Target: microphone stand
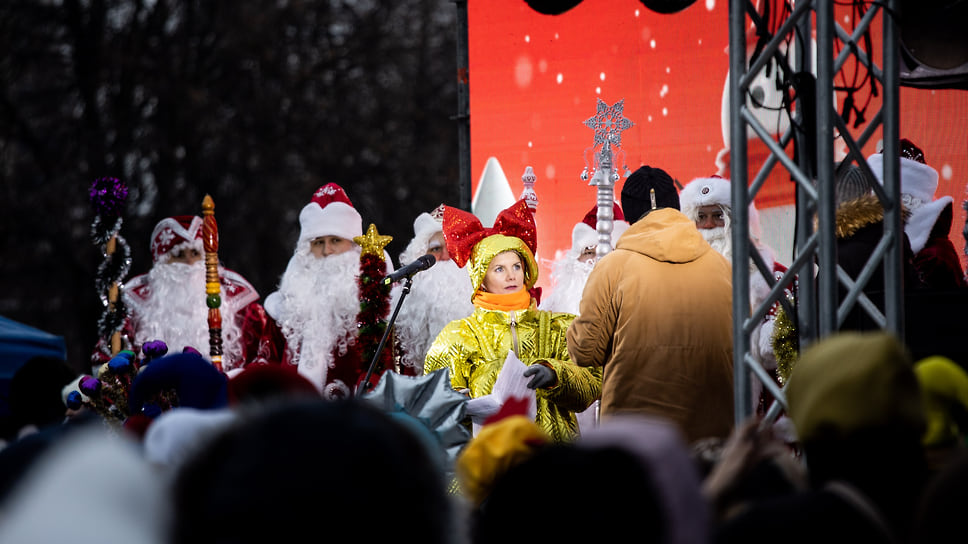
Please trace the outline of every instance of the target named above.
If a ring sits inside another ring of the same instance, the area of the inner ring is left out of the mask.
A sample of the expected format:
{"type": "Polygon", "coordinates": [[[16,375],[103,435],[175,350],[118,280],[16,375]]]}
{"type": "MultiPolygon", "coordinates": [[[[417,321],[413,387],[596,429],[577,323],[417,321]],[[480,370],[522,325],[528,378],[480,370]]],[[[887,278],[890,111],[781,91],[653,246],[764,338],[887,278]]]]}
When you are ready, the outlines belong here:
{"type": "Polygon", "coordinates": [[[369,385],[369,380],[373,372],[385,345],[386,341],[395,321],[404,300],[409,293],[412,285],[412,275],[405,278],[400,297],[392,314],[368,368],[367,372],[363,380],[357,388],[356,395],[357,397],[365,393],[369,385]]]}

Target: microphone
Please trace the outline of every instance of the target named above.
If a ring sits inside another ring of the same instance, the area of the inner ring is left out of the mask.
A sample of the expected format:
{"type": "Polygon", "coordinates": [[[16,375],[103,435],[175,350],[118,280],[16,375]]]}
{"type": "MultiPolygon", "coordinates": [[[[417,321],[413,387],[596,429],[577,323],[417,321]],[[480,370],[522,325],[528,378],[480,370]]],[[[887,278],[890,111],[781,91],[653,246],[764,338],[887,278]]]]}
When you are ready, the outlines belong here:
{"type": "Polygon", "coordinates": [[[436,258],[430,254],[426,254],[419,257],[412,262],[386,276],[383,281],[383,285],[388,285],[412,276],[418,272],[428,269],[435,264],[436,258]]]}

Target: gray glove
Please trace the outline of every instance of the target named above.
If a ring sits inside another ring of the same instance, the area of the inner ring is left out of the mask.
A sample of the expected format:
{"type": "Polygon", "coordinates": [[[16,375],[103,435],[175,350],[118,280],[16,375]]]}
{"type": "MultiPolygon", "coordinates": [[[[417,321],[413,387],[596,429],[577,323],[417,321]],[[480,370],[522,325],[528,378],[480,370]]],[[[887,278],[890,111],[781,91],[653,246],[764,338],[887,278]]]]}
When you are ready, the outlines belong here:
{"type": "Polygon", "coordinates": [[[531,389],[546,388],[554,385],[557,381],[557,377],[555,371],[548,367],[538,363],[536,363],[529,366],[523,373],[524,376],[534,376],[526,386],[531,389]]]}

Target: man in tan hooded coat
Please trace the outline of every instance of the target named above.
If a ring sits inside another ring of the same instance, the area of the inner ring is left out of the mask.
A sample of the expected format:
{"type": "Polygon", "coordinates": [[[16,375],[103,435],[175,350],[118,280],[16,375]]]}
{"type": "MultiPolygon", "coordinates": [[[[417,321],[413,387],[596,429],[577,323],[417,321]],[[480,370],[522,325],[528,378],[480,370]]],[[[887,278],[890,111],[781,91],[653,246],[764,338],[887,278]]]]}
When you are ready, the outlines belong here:
{"type": "Polygon", "coordinates": [[[727,437],[734,424],[732,338],[732,288],[730,263],[703,239],[693,221],[679,211],[679,201],[673,179],[662,170],[643,166],[627,179],[622,190],[622,206],[631,225],[618,241],[616,249],[601,259],[591,273],[583,293],[578,316],[566,333],[570,358],[580,366],[604,367],[601,407],[602,420],[620,412],[636,412],[665,417],[678,425],[690,443],[706,437],[727,437]]]}

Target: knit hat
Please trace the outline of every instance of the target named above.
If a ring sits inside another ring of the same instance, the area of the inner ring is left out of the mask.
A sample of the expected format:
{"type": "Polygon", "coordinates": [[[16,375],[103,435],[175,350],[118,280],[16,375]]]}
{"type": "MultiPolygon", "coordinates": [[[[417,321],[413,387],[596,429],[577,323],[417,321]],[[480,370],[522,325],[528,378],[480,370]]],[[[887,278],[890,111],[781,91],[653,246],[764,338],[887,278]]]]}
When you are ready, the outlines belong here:
{"type": "Polygon", "coordinates": [[[457,479],[464,495],[475,505],[480,505],[487,497],[496,481],[512,467],[524,461],[542,447],[550,443],[549,437],[534,421],[523,415],[512,415],[495,422],[482,426],[480,432],[466,445],[457,458],[455,467],[457,479]]]}
{"type": "Polygon", "coordinates": [[[871,194],[873,181],[867,176],[864,170],[859,166],[852,164],[843,169],[835,182],[835,197],[837,205],[871,194]]]}
{"type": "Polygon", "coordinates": [[[708,205],[716,205],[725,206],[727,210],[731,208],[731,186],[729,181],[717,175],[696,178],[685,185],[679,196],[682,212],[691,219],[696,220],[699,208],[708,205]]]}
{"type": "Polygon", "coordinates": [[[310,241],[320,236],[337,236],[349,240],[362,235],[362,217],[356,210],[343,189],[335,183],[329,183],[319,188],[314,194],[310,202],[301,211],[299,217],[301,230],[297,245],[298,249],[307,246],[310,241]]]}
{"type": "Polygon", "coordinates": [[[959,441],[960,437],[968,433],[968,428],[959,428],[960,416],[968,412],[968,372],[951,359],[943,356],[930,356],[916,362],[914,368],[921,389],[927,427],[921,441],[926,447],[947,446],[959,441]]]}
{"type": "MultiPolygon", "coordinates": [[[[901,199],[903,206],[912,213],[905,224],[905,232],[910,240],[912,251],[916,254],[923,249],[931,232],[943,209],[953,203],[953,198],[946,195],[934,201],[934,196],[938,186],[939,175],[937,171],[925,163],[924,154],[919,148],[907,139],[902,139],[900,157],[901,199]]],[[[883,184],[883,154],[879,152],[869,157],[867,161],[879,183],[883,184]]]]}
{"type": "Polygon", "coordinates": [[[200,251],[204,251],[202,239],[202,228],[203,222],[202,217],[187,215],[164,218],[156,224],[151,236],[151,251],[153,263],[166,263],[170,258],[169,254],[172,250],[186,246],[192,246],[200,251]]]}
{"type": "Polygon", "coordinates": [[[841,332],[823,339],[807,348],[791,373],[786,391],[790,417],[802,442],[818,439],[836,439],[845,438],[865,429],[902,425],[922,434],[925,422],[918,382],[914,372],[911,355],[900,341],[886,331],[872,332],[841,332]]]}
{"type": "Polygon", "coordinates": [[[140,412],[151,413],[156,417],[159,413],[176,406],[203,409],[211,409],[222,408],[228,406],[227,387],[227,376],[216,369],[214,365],[199,354],[190,352],[183,352],[160,357],[142,368],[132,383],[129,399],[129,410],[132,415],[140,412]]]}
{"type": "Polygon", "coordinates": [[[671,207],[680,210],[680,201],[675,182],[671,176],[662,169],[645,166],[641,166],[626,179],[621,190],[621,203],[630,224],[634,224],[648,211],[655,208],[671,207]],[[654,189],[655,205],[653,206],[651,194],[654,189]]]}

